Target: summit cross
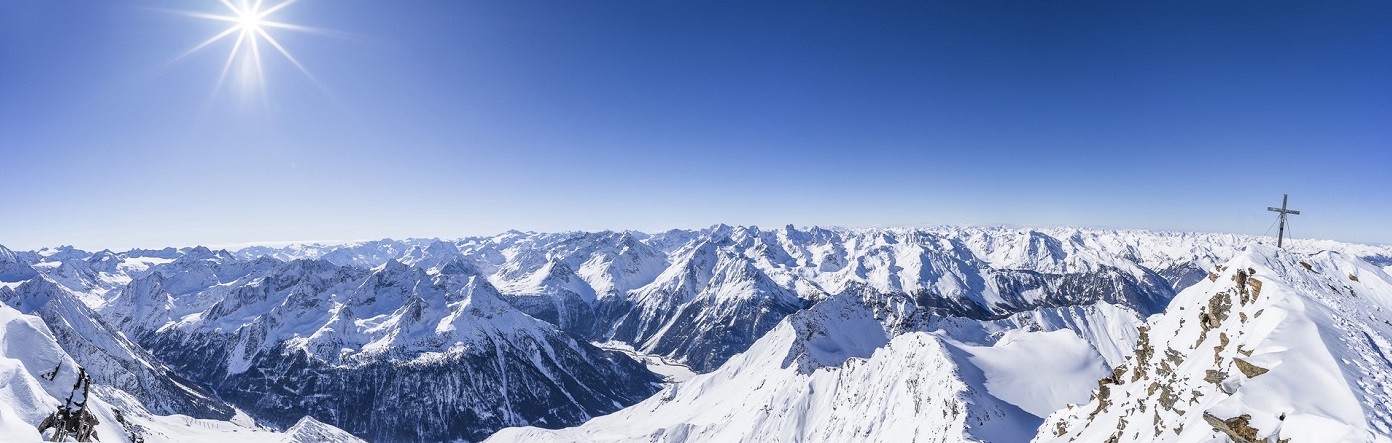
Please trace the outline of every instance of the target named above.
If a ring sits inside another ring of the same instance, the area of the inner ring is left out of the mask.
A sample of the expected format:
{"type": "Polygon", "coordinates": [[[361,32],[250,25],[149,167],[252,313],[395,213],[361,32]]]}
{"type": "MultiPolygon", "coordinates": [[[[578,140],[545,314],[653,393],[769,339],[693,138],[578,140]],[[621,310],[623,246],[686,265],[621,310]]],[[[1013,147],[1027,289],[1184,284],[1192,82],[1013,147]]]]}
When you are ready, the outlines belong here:
{"type": "Polygon", "coordinates": [[[1279,221],[1280,227],[1278,231],[1278,248],[1282,248],[1282,240],[1284,236],[1284,227],[1286,223],[1287,215],[1299,215],[1300,211],[1287,209],[1288,194],[1283,194],[1283,202],[1281,208],[1272,207],[1268,207],[1268,210],[1279,213],[1279,221]]]}

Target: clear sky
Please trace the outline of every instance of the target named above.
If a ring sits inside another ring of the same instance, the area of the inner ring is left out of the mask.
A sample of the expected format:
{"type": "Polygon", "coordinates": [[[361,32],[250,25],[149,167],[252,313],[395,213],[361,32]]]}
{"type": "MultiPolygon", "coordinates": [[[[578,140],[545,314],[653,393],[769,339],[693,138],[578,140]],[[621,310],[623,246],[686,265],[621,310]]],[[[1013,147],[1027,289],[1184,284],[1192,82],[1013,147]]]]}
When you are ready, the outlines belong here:
{"type": "Polygon", "coordinates": [[[263,26],[311,75],[260,40],[261,81],[243,49],[220,84],[236,33],[179,59],[180,54],[236,24],[172,12],[228,14],[216,0],[4,0],[0,11],[0,243],[18,250],[64,244],[93,249],[275,241],[467,236],[519,230],[667,229],[715,224],[884,226],[954,224],[1057,225],[1264,233],[1275,217],[1264,209],[1291,193],[1294,236],[1392,243],[1392,2],[1380,1],[916,1],[912,2],[762,1],[298,0],[265,18],[320,30],[315,32],[263,26]]]}

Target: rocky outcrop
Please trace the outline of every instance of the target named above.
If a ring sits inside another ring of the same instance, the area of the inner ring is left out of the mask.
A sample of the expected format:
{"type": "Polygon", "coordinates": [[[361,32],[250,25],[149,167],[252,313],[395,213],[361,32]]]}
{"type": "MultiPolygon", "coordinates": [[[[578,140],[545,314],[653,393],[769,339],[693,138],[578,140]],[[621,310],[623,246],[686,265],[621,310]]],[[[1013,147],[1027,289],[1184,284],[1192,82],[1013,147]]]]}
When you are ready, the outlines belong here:
{"type": "Polygon", "coordinates": [[[96,426],[101,422],[88,408],[88,397],[90,393],[91,380],[85,370],[79,369],[77,380],[68,396],[60,407],[41,422],[38,426],[39,432],[47,437],[49,441],[66,441],[89,442],[97,440],[96,426]]]}
{"type": "Polygon", "coordinates": [[[1355,258],[1327,252],[1310,256],[1295,256],[1286,251],[1256,246],[1213,271],[1216,276],[1181,292],[1162,314],[1151,318],[1127,364],[1135,371],[1128,378],[1116,373],[1100,380],[1093,401],[1054,412],[1040,429],[1035,442],[1095,441],[1142,442],[1227,440],[1237,442],[1282,441],[1318,441],[1341,442],[1388,441],[1392,418],[1386,411],[1392,404],[1392,395],[1366,380],[1387,380],[1392,370],[1392,361],[1380,357],[1392,339],[1392,277],[1355,258]],[[1345,283],[1349,270],[1365,277],[1356,288],[1345,283]]]}

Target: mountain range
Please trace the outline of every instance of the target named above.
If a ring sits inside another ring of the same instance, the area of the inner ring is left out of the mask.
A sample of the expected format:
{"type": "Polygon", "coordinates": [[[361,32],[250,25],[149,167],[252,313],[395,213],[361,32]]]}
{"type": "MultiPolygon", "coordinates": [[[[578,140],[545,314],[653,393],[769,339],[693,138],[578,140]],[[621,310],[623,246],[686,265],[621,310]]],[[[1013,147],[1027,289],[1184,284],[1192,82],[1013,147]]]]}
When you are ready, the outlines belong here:
{"type": "Polygon", "coordinates": [[[436,441],[1203,441],[1215,440],[1389,441],[1387,380],[1391,375],[1392,247],[1296,239],[1281,251],[1255,236],[1066,228],[1032,229],[966,227],[843,229],[716,225],[705,229],[641,232],[510,233],[454,240],[417,239],[216,250],[204,247],[88,252],[67,247],[15,252],[0,248],[0,316],[9,320],[2,344],[12,381],[0,399],[0,434],[37,436],[43,420],[81,397],[104,441],[196,441],[234,434],[305,440],[436,441]]]}

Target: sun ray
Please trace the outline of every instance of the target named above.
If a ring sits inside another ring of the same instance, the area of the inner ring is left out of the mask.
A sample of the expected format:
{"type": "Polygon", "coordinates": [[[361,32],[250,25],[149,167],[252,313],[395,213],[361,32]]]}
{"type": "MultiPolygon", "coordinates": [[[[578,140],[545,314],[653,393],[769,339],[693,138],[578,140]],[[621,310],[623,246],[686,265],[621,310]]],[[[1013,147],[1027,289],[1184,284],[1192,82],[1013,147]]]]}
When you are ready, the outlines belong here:
{"type": "Polygon", "coordinates": [[[189,17],[206,19],[236,23],[240,22],[239,18],[235,16],[222,15],[190,11],[168,10],[169,9],[152,8],[153,10],[164,11],[173,13],[189,17]]]}
{"type": "Polygon", "coordinates": [[[313,77],[305,67],[277,41],[263,29],[257,29],[261,36],[274,48],[279,52],[296,67],[307,76],[313,77]]]}
{"type": "MultiPolygon", "coordinates": [[[[263,103],[269,101],[268,93],[265,87],[265,74],[260,53],[260,46],[257,38],[253,35],[251,39],[252,43],[253,64],[256,71],[256,89],[259,90],[263,103]]],[[[261,31],[259,28],[255,31],[261,31]]]]}
{"type": "Polygon", "coordinates": [[[284,29],[327,36],[346,35],[335,31],[325,29],[292,24],[288,23],[262,20],[258,22],[261,28],[273,28],[284,29]]]}
{"type": "Polygon", "coordinates": [[[257,16],[259,18],[265,17],[270,15],[288,6],[297,2],[299,0],[287,0],[269,8],[264,11],[260,11],[257,16]]]}
{"type": "Polygon", "coordinates": [[[165,10],[165,11],[196,18],[231,23],[227,28],[178,55],[164,65],[169,66],[230,37],[234,41],[213,86],[213,96],[218,96],[231,76],[238,76],[246,92],[250,93],[257,89],[266,100],[267,69],[270,67],[264,59],[271,50],[262,51],[263,46],[268,45],[281,55],[316,86],[331,96],[328,90],[297,57],[267,30],[272,29],[326,35],[344,35],[332,31],[279,21],[267,20],[269,16],[299,2],[299,0],[285,0],[277,2],[266,0],[217,0],[227,10],[222,14],[202,12],[165,10]],[[235,63],[241,63],[239,69],[232,69],[235,63]]]}
{"type": "Polygon", "coordinates": [[[330,90],[295,57],[268,33],[263,30],[259,30],[268,43],[280,53],[298,69],[309,80],[326,95],[335,100],[338,99],[330,90]]]}
{"type": "Polygon", "coordinates": [[[221,89],[223,83],[231,66],[236,59],[236,57],[247,36],[247,32],[244,30],[239,35],[228,58],[222,69],[214,88],[213,95],[216,96],[221,89]]]}
{"type": "MultiPolygon", "coordinates": [[[[264,72],[261,59],[259,40],[253,36],[250,40],[251,40],[252,63],[255,68],[257,76],[257,85],[264,85],[264,72]]],[[[258,28],[257,31],[261,31],[258,28]]]]}
{"type": "Polygon", "coordinates": [[[169,62],[171,64],[192,54],[218,41],[239,30],[239,27],[232,27],[224,31],[195,46],[181,54],[177,56],[169,62]]]}
{"type": "Polygon", "coordinates": [[[226,6],[231,10],[235,12],[239,12],[244,8],[240,8],[228,0],[218,0],[226,6]]]}
{"type": "Polygon", "coordinates": [[[240,12],[244,9],[238,7],[232,3],[228,0],[218,0],[223,4],[229,9],[240,16],[240,12]]]}

